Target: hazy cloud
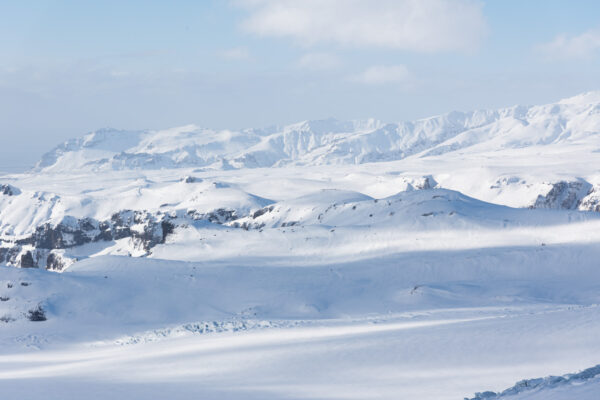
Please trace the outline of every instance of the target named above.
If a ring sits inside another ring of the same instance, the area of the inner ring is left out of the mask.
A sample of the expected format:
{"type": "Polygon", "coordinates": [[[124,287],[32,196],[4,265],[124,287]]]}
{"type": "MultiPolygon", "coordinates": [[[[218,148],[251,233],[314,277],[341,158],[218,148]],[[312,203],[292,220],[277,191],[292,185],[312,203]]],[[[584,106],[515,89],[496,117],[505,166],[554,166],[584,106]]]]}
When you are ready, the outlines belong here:
{"type": "Polygon", "coordinates": [[[564,34],[558,35],[553,41],[543,44],[538,48],[547,56],[553,58],[585,58],[593,56],[595,52],[600,50],[600,29],[594,29],[575,36],[571,36],[564,34]]]}
{"type": "Polygon", "coordinates": [[[426,52],[469,50],[477,46],[487,29],[480,0],[302,0],[240,0],[236,3],[246,8],[250,15],[242,22],[243,29],[261,36],[288,37],[296,40],[305,45],[314,45],[320,43],[333,43],[354,47],[375,47],[399,49],[426,52]]]}
{"type": "Polygon", "coordinates": [[[361,73],[351,77],[352,81],[373,85],[393,83],[402,83],[407,81],[410,77],[410,73],[406,66],[402,65],[392,65],[388,66],[372,66],[368,68],[361,73]]]}

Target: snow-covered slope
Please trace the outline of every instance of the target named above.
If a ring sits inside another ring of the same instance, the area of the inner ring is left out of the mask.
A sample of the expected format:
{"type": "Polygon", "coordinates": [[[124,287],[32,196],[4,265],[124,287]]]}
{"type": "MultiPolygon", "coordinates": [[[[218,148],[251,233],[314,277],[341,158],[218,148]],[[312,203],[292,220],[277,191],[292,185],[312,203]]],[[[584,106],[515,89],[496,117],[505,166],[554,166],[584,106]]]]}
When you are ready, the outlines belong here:
{"type": "Polygon", "coordinates": [[[472,400],[499,400],[503,399],[524,400],[532,400],[536,399],[543,400],[564,400],[579,399],[577,400],[592,399],[597,397],[600,392],[600,364],[577,373],[560,376],[549,376],[544,378],[528,379],[517,382],[514,386],[502,391],[498,393],[489,391],[478,393],[472,400]]]}
{"type": "MultiPolygon", "coordinates": [[[[204,232],[208,238],[214,233],[227,241],[217,259],[189,262],[123,257],[94,257],[77,263],[61,274],[36,269],[0,267],[0,319],[4,321],[0,335],[0,384],[4,393],[18,398],[101,399],[111,392],[123,398],[214,398],[239,399],[319,398],[348,399],[360,398],[445,400],[460,398],[485,388],[500,390],[525,377],[567,373],[595,365],[600,349],[597,335],[600,330],[597,224],[586,229],[576,225],[566,232],[570,243],[560,243],[564,236],[547,227],[547,245],[525,243],[532,231],[515,238],[513,246],[503,243],[513,231],[472,231],[434,232],[398,231],[411,244],[386,255],[380,251],[345,262],[340,254],[322,257],[352,240],[351,246],[368,248],[378,241],[365,240],[367,231],[337,232],[339,242],[320,239],[307,232],[292,237],[277,229],[252,246],[262,246],[263,254],[247,254],[243,237],[215,228],[204,232]],[[278,253],[271,251],[278,246],[301,242],[309,236],[325,251],[308,262],[307,257],[284,248],[278,253]],[[466,241],[471,248],[459,248],[456,244],[466,241]],[[280,243],[269,242],[278,235],[280,243]]],[[[373,239],[386,240],[385,231],[377,230],[373,239]]],[[[577,400],[594,400],[592,391],[577,400]]]]}

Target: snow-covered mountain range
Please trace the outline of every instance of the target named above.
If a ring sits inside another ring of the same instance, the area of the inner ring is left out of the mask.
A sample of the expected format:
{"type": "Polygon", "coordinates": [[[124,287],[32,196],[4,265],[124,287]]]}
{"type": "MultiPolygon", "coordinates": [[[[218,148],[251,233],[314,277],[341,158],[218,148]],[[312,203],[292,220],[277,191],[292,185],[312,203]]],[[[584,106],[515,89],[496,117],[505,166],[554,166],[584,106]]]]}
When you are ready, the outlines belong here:
{"type": "Polygon", "coordinates": [[[310,121],[279,127],[235,131],[202,129],[191,125],[159,131],[99,130],[66,142],[44,155],[33,171],[0,176],[0,387],[15,398],[42,398],[48,386],[60,398],[104,398],[119,380],[118,396],[129,399],[146,392],[149,398],[359,398],[406,399],[495,398],[536,399],[548,394],[562,400],[574,393],[594,394],[600,388],[596,372],[566,375],[599,364],[600,242],[600,93],[591,92],[543,106],[518,106],[492,111],[456,112],[416,121],[390,124],[377,121],[310,121]],[[532,390],[510,385],[521,379],[552,375],[560,377],[521,381],[538,385],[532,390]]]}
{"type": "Polygon", "coordinates": [[[36,168],[42,171],[66,171],[83,168],[91,170],[116,170],[138,168],[153,169],[183,167],[198,167],[218,169],[267,167],[291,165],[353,164],[400,160],[412,156],[423,157],[460,151],[477,152],[538,146],[590,144],[600,149],[600,92],[591,92],[544,106],[516,106],[504,109],[468,112],[455,112],[411,122],[385,123],[376,120],[340,121],[334,119],[302,122],[285,126],[237,131],[204,129],[193,125],[158,131],[125,131],[110,129],[97,130],[81,138],[69,140],[43,156],[36,168]]]}

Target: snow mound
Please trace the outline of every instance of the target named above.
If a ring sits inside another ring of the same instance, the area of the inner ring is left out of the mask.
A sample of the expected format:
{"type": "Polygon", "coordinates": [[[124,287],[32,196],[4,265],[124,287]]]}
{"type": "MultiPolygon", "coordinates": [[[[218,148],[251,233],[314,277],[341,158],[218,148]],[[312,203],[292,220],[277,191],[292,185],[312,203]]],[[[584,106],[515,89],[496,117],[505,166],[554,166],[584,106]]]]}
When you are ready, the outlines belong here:
{"type": "MultiPolygon", "coordinates": [[[[535,211],[511,208],[474,199],[459,192],[446,189],[426,189],[424,190],[409,190],[381,199],[375,199],[359,193],[334,190],[326,190],[292,200],[275,203],[261,209],[246,217],[230,222],[230,226],[257,229],[296,226],[323,225],[332,227],[385,226],[392,226],[409,230],[427,229],[464,228],[468,226],[475,226],[493,228],[505,228],[509,226],[554,224],[572,220],[574,216],[563,214],[551,214],[535,211]]],[[[594,218],[581,214],[579,218],[594,218]]]]}

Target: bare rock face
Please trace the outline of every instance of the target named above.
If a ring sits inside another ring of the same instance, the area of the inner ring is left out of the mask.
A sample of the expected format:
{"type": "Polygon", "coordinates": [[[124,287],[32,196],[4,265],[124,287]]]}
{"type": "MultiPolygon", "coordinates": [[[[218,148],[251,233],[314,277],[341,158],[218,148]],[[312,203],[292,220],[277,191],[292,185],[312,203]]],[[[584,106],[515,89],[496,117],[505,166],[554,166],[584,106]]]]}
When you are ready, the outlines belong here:
{"type": "Polygon", "coordinates": [[[545,195],[539,195],[535,202],[530,208],[555,209],[563,209],[574,210],[579,208],[582,201],[590,192],[592,185],[584,180],[578,180],[576,181],[560,181],[552,184],[550,191],[545,195]]]}
{"type": "Polygon", "coordinates": [[[28,238],[19,240],[17,243],[22,245],[27,244],[34,246],[35,248],[52,249],[62,249],[84,244],[93,241],[97,235],[99,228],[99,222],[89,218],[78,219],[71,217],[66,217],[58,224],[54,225],[47,223],[37,227],[33,235],[28,238]]]}
{"type": "Polygon", "coordinates": [[[153,214],[146,212],[133,211],[135,212],[123,213],[117,219],[123,226],[115,222],[112,228],[118,230],[121,236],[125,232],[129,232],[129,235],[137,245],[147,251],[158,244],[164,243],[168,235],[173,233],[175,226],[170,220],[170,216],[163,214],[153,214]]]}
{"type": "Polygon", "coordinates": [[[583,198],[579,206],[579,209],[585,211],[591,211],[600,212],[600,187],[594,186],[590,191],[587,196],[583,198]]]}
{"type": "Polygon", "coordinates": [[[15,264],[20,261],[21,250],[22,250],[20,246],[15,246],[11,247],[0,247],[0,263],[15,264]]]}
{"type": "Polygon", "coordinates": [[[77,219],[73,217],[66,217],[58,224],[47,223],[39,226],[31,236],[10,242],[5,239],[0,248],[0,262],[24,268],[43,268],[60,271],[74,262],[55,250],[63,250],[93,242],[117,240],[127,238],[132,240],[134,247],[142,249],[147,253],[158,244],[164,243],[168,235],[173,233],[175,226],[172,220],[176,217],[160,213],[152,213],[145,211],[137,211],[125,210],[114,214],[107,221],[99,221],[89,218],[77,219]]]}
{"type": "Polygon", "coordinates": [[[49,252],[49,253],[46,259],[46,264],[45,268],[48,270],[57,271],[62,271],[72,264],[76,260],[70,259],[72,258],[65,257],[61,254],[56,252],[49,252]]]}
{"type": "Polygon", "coordinates": [[[0,241],[0,263],[23,268],[43,268],[56,271],[62,271],[77,260],[65,254],[64,250],[90,243],[105,241],[114,241],[122,239],[130,239],[130,245],[139,254],[150,254],[153,247],[164,243],[169,235],[173,234],[178,223],[185,223],[185,220],[203,220],[217,224],[223,224],[239,218],[235,209],[220,208],[203,214],[194,210],[177,213],[151,212],[143,210],[123,210],[113,214],[109,219],[101,221],[90,218],[77,218],[66,216],[61,222],[56,224],[46,223],[36,228],[33,234],[27,237],[13,239],[3,237],[0,241]]]}
{"type": "Polygon", "coordinates": [[[143,243],[143,248],[150,248],[159,243],[163,243],[167,234],[172,232],[172,225],[168,221],[169,217],[163,214],[154,214],[144,211],[134,211],[126,210],[113,214],[108,221],[98,221],[89,218],[77,219],[70,217],[65,218],[62,222],[54,226],[50,224],[45,224],[37,228],[35,233],[28,239],[20,240],[21,244],[30,244],[36,248],[51,249],[63,249],[82,245],[91,242],[115,240],[131,237],[143,243]]]}
{"type": "Polygon", "coordinates": [[[271,212],[274,210],[274,206],[271,205],[258,210],[252,214],[252,218],[255,219],[269,212],[271,212]]]}
{"type": "Polygon", "coordinates": [[[20,260],[20,264],[22,268],[32,268],[36,267],[31,251],[28,251],[21,255],[20,260]]]}
{"type": "Polygon", "coordinates": [[[237,214],[236,210],[228,209],[224,208],[220,208],[213,211],[206,213],[202,213],[195,210],[188,210],[186,215],[190,218],[194,220],[206,220],[212,223],[222,224],[238,219],[239,217],[237,214]]]}

